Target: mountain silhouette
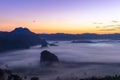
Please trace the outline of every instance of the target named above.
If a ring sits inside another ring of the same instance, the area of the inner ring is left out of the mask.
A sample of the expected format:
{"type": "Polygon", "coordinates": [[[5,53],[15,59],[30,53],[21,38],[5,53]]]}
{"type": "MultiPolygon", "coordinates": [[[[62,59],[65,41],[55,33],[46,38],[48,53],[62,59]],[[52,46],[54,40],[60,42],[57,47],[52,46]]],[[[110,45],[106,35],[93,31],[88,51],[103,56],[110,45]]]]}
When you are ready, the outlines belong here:
{"type": "Polygon", "coordinates": [[[27,28],[19,27],[17,28],[16,28],[12,31],[11,32],[11,33],[18,34],[23,34],[27,35],[36,34],[32,32],[27,28]]]}
{"type": "Polygon", "coordinates": [[[91,33],[77,34],[69,34],[61,33],[58,33],[54,34],[39,34],[39,37],[42,38],[46,39],[47,40],[75,40],[88,39],[86,40],[93,39],[109,39],[116,40],[120,40],[120,33],[110,34],[95,34],[91,33]]]}
{"type": "Polygon", "coordinates": [[[18,27],[20,28],[15,28],[13,31],[9,32],[0,32],[0,52],[3,51],[11,50],[16,49],[26,49],[30,47],[30,46],[39,45],[37,44],[42,44],[43,40],[42,42],[42,39],[39,38],[38,35],[32,32],[27,28],[18,27]]]}

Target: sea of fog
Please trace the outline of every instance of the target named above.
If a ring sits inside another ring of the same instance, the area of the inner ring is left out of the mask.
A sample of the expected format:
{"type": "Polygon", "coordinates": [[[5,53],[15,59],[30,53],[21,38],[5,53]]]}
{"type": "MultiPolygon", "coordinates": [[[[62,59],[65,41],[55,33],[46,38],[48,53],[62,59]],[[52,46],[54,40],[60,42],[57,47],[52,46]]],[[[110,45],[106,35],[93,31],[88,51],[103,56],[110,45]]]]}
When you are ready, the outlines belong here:
{"type": "Polygon", "coordinates": [[[37,76],[41,79],[39,80],[57,80],[55,79],[59,76],[63,80],[70,80],[71,77],[75,77],[84,78],[94,76],[98,76],[113,75],[117,74],[120,75],[120,41],[108,40],[95,40],[93,41],[98,43],[71,43],[71,41],[58,41],[58,43],[57,43],[54,41],[49,41],[49,43],[54,43],[59,46],[50,46],[46,48],[41,48],[41,46],[40,45],[34,46],[33,45],[30,49],[18,50],[11,51],[0,53],[0,68],[4,68],[12,71],[13,73],[21,75],[23,78],[25,75],[28,76],[28,80],[30,80],[31,76],[37,76]],[[61,62],[57,63],[53,63],[52,65],[44,65],[40,64],[40,54],[43,50],[47,50],[53,53],[58,56],[58,57],[61,62]]]}
{"type": "MultiPolygon", "coordinates": [[[[20,50],[13,51],[0,53],[0,66],[11,67],[20,67],[35,66],[39,65],[40,61],[40,54],[43,50],[47,50],[53,53],[59,57],[60,61],[71,62],[89,62],[106,63],[120,63],[120,42],[118,41],[103,42],[93,43],[71,43],[71,41],[58,41],[57,45],[60,45],[58,46],[50,46],[47,48],[40,48],[40,46],[39,45],[31,47],[30,49],[20,50]]],[[[52,43],[55,41],[51,41],[48,43],[52,43]]]]}

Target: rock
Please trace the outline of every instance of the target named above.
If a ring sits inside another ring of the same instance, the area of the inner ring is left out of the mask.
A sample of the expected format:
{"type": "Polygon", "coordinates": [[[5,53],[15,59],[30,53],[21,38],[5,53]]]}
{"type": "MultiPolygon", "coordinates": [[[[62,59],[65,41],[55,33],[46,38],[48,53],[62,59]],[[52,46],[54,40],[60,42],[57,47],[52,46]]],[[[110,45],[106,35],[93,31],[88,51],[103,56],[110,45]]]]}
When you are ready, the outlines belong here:
{"type": "Polygon", "coordinates": [[[37,77],[32,77],[31,80],[39,80],[39,78],[37,77]]]}
{"type": "Polygon", "coordinates": [[[4,72],[1,68],[0,71],[0,80],[4,80],[4,72]]]}
{"type": "Polygon", "coordinates": [[[0,77],[4,76],[4,72],[1,68],[0,71],[0,77]]]}
{"type": "Polygon", "coordinates": [[[59,61],[58,57],[54,54],[53,54],[50,52],[46,50],[44,51],[42,51],[41,54],[41,58],[40,62],[59,62],[59,61]]]}
{"type": "Polygon", "coordinates": [[[12,79],[13,80],[22,80],[22,78],[18,75],[10,75],[9,77],[8,75],[8,80],[12,79]]]}
{"type": "Polygon", "coordinates": [[[41,47],[43,48],[44,47],[48,47],[48,42],[44,39],[42,39],[41,42],[41,47]]]}

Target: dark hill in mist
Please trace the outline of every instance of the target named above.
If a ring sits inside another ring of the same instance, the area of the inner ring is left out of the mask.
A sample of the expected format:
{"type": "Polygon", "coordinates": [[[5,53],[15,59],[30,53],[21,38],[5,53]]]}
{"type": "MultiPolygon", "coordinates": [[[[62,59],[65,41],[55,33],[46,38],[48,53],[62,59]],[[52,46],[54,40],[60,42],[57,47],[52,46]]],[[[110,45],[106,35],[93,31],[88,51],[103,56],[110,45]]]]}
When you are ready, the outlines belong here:
{"type": "Polygon", "coordinates": [[[28,29],[26,28],[18,27],[20,28],[17,28],[10,32],[0,32],[0,51],[4,51],[16,49],[25,49],[30,47],[31,46],[41,44],[42,40],[42,39],[39,38],[38,35],[32,32],[28,29]]]}

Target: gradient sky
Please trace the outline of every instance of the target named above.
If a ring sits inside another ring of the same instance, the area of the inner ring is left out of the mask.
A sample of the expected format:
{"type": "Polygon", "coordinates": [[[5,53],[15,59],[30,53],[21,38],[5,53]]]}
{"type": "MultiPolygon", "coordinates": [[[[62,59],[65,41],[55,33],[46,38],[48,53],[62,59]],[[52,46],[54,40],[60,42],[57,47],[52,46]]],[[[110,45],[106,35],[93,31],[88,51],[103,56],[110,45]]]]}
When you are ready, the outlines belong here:
{"type": "Polygon", "coordinates": [[[75,33],[73,34],[80,33],[120,33],[120,0],[0,0],[0,30],[3,31],[10,31],[14,29],[16,27],[20,27],[20,26],[29,28],[32,31],[38,33],[75,33]]]}

